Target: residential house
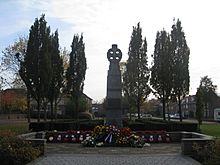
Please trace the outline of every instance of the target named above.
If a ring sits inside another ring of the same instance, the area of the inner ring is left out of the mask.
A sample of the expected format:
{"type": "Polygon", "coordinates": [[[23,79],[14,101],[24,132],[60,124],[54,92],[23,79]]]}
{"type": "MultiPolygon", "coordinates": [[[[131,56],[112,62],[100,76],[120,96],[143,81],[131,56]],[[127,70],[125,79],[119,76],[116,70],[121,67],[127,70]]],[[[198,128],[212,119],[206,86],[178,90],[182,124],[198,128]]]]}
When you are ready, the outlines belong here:
{"type": "MultiPolygon", "coordinates": [[[[196,102],[195,95],[188,95],[190,96],[186,96],[182,101],[181,104],[182,116],[188,118],[194,118],[196,115],[196,102]]],[[[179,107],[177,102],[176,102],[169,104],[169,108],[170,114],[178,114],[179,112],[179,107]]]]}
{"type": "MultiPolygon", "coordinates": [[[[67,110],[66,108],[70,101],[71,96],[69,95],[64,94],[62,95],[61,95],[60,99],[58,99],[57,107],[57,111],[56,113],[58,117],[63,117],[67,115],[68,115],[67,110]]],[[[92,106],[92,99],[90,97],[83,93],[82,97],[84,98],[87,104],[87,109],[85,110],[81,110],[80,115],[83,116],[89,115],[92,116],[91,112],[92,106]]],[[[30,106],[32,117],[36,117],[37,113],[37,104],[36,100],[32,99],[31,98],[30,105],[30,106]]],[[[48,102],[46,110],[47,114],[47,117],[50,117],[51,113],[51,108],[49,103],[48,102]]],[[[44,113],[44,109],[42,107],[40,111],[41,115],[42,117],[44,113]]]]}
{"type": "Polygon", "coordinates": [[[0,91],[0,114],[5,113],[12,113],[13,110],[13,113],[20,113],[20,112],[25,110],[26,108],[26,91],[25,89],[17,88],[11,88],[7,89],[0,91]]]}
{"type": "MultiPolygon", "coordinates": [[[[190,118],[196,118],[196,96],[194,95],[191,95],[187,96],[183,99],[181,104],[182,112],[183,117],[190,118]]],[[[207,112],[204,108],[204,117],[205,119],[209,119],[213,120],[214,118],[214,109],[216,108],[220,108],[220,97],[217,96],[216,98],[215,96],[210,104],[208,104],[207,112]]],[[[178,109],[178,104],[176,102],[169,105],[170,114],[174,114],[178,113],[179,107],[178,109]]]]}

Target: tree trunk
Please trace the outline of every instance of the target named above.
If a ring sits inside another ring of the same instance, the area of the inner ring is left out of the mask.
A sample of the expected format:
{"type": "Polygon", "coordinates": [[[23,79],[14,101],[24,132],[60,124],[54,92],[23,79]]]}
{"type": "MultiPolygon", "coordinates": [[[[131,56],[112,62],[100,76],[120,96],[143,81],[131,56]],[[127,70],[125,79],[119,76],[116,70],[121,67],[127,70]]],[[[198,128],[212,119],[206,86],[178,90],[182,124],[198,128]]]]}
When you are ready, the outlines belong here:
{"type": "Polygon", "coordinates": [[[137,105],[138,115],[138,119],[140,119],[140,102],[141,101],[137,100],[137,105]]]}
{"type": "Polygon", "coordinates": [[[31,121],[30,110],[30,95],[28,89],[27,91],[27,108],[28,114],[27,112],[28,123],[32,122],[31,121]]]}
{"type": "Polygon", "coordinates": [[[170,121],[170,114],[169,103],[167,103],[167,111],[168,117],[168,121],[170,121]]]}
{"type": "Polygon", "coordinates": [[[180,94],[178,97],[178,102],[179,110],[180,122],[182,122],[182,114],[181,101],[180,94]]]}
{"type": "Polygon", "coordinates": [[[40,100],[38,98],[37,103],[37,107],[38,115],[37,122],[40,122],[40,100]]]}
{"type": "Polygon", "coordinates": [[[48,120],[47,119],[47,103],[45,102],[43,103],[44,113],[44,121],[48,120]]]}
{"type": "Polygon", "coordinates": [[[164,97],[162,100],[162,104],[163,114],[163,120],[166,120],[165,111],[165,107],[166,105],[164,97]]]}
{"type": "Polygon", "coordinates": [[[77,129],[79,129],[79,107],[78,109],[79,105],[78,101],[79,99],[77,95],[76,100],[76,113],[77,125],[77,129]]]}
{"type": "Polygon", "coordinates": [[[51,116],[51,120],[52,122],[54,118],[54,114],[53,109],[54,111],[53,106],[53,101],[51,101],[50,104],[51,116]]]}
{"type": "Polygon", "coordinates": [[[57,101],[55,101],[55,108],[54,106],[55,114],[55,120],[57,120],[57,101]]]}
{"type": "Polygon", "coordinates": [[[75,116],[78,121],[79,117],[79,111],[78,108],[79,110],[78,106],[79,108],[78,97],[76,97],[76,112],[75,116]]]}
{"type": "Polygon", "coordinates": [[[206,101],[205,106],[205,116],[207,120],[208,117],[208,103],[206,101]]]}

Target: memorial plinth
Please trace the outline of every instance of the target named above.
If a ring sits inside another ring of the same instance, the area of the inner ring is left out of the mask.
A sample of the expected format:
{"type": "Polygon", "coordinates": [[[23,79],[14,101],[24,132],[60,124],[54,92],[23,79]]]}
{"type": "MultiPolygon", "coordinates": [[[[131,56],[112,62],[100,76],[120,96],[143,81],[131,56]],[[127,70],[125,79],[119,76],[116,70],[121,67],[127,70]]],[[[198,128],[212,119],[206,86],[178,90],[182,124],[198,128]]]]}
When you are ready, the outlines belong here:
{"type": "Polygon", "coordinates": [[[106,124],[110,125],[114,125],[118,127],[122,127],[122,111],[121,104],[122,90],[121,77],[121,73],[119,65],[119,63],[122,57],[122,53],[120,49],[118,49],[116,44],[113,44],[111,49],[109,49],[107,53],[107,57],[110,63],[108,72],[107,81],[107,95],[106,99],[107,99],[106,118],[106,124]]]}

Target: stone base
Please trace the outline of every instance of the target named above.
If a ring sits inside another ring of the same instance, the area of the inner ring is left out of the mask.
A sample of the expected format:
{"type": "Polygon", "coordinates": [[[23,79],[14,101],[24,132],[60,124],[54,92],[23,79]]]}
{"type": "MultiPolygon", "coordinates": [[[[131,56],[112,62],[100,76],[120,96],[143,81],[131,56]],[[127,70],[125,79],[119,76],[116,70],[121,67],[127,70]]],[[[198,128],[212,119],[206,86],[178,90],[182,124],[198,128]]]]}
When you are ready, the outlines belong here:
{"type": "Polygon", "coordinates": [[[122,111],[119,109],[113,109],[115,110],[110,109],[112,110],[107,110],[106,115],[106,123],[104,124],[110,125],[114,125],[118,128],[119,128],[123,127],[122,120],[122,111]]]}

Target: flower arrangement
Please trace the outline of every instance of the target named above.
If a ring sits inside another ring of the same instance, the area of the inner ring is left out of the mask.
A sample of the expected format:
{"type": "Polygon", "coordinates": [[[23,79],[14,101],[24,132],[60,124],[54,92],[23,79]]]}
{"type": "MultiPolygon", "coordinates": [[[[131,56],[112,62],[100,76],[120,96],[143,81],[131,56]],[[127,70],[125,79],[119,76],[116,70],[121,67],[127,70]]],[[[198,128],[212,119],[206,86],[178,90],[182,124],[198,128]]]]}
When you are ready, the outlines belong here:
{"type": "Polygon", "coordinates": [[[102,125],[97,125],[94,129],[93,133],[94,135],[98,135],[102,134],[103,130],[104,132],[105,127],[102,125]]]}
{"type": "Polygon", "coordinates": [[[51,142],[55,143],[59,142],[66,143],[82,143],[84,147],[85,146],[91,147],[98,146],[98,147],[103,146],[123,146],[142,147],[145,143],[166,142],[170,142],[171,140],[170,136],[169,135],[166,131],[154,130],[156,131],[137,131],[133,132],[131,129],[126,127],[122,128],[117,128],[113,125],[97,125],[94,129],[93,131],[71,130],[64,132],[60,132],[54,131],[46,132],[45,136],[47,140],[47,142],[51,142]]]}
{"type": "Polygon", "coordinates": [[[74,143],[79,143],[86,139],[88,137],[92,135],[92,131],[81,131],[69,130],[65,132],[60,132],[54,131],[46,132],[45,137],[47,140],[47,142],[62,142],[67,143],[65,142],[74,143]]]}
{"type": "Polygon", "coordinates": [[[94,129],[92,137],[86,139],[82,142],[83,146],[89,146],[87,147],[96,146],[98,147],[103,146],[126,146],[139,147],[143,147],[144,143],[145,143],[143,139],[140,137],[133,134],[130,128],[122,128],[118,129],[113,125],[107,125],[105,126],[99,125],[94,128],[94,129]]]}
{"type": "Polygon", "coordinates": [[[124,137],[120,137],[116,139],[116,144],[120,146],[124,146],[129,144],[128,138],[124,137]]]}
{"type": "Polygon", "coordinates": [[[132,134],[129,138],[129,142],[132,148],[133,147],[142,148],[143,147],[145,143],[143,139],[139,136],[132,134]]]}
{"type": "Polygon", "coordinates": [[[121,128],[119,129],[120,131],[121,136],[130,136],[132,133],[131,129],[127,127],[123,127],[125,128],[121,128]]]}
{"type": "Polygon", "coordinates": [[[143,138],[145,142],[149,143],[162,142],[167,142],[167,143],[171,141],[171,139],[169,135],[166,131],[154,130],[156,131],[136,131],[136,135],[137,135],[143,138]]]}
{"type": "Polygon", "coordinates": [[[86,139],[81,142],[83,146],[90,147],[95,147],[95,141],[94,137],[90,136],[86,138],[86,139]]]}

